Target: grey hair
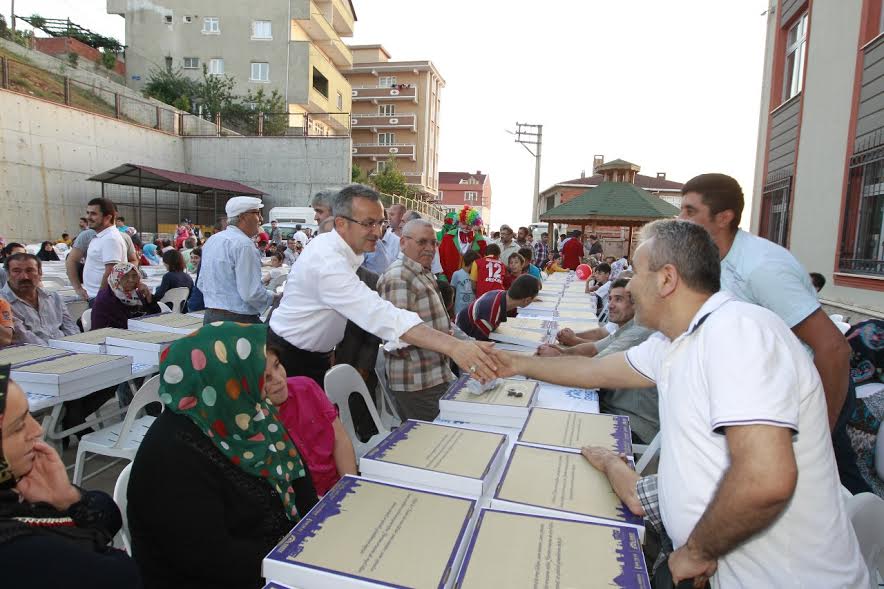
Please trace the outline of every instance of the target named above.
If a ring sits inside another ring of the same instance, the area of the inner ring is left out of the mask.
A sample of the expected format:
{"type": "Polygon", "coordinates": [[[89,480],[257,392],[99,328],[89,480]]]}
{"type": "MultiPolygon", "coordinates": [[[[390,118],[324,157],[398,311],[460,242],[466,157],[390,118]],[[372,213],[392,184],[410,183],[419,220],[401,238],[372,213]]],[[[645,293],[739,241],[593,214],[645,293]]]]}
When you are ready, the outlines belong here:
{"type": "Polygon", "coordinates": [[[409,210],[403,215],[403,219],[408,218],[408,221],[422,219],[422,215],[416,211],[412,210],[409,210]]]}
{"type": "Polygon", "coordinates": [[[433,225],[429,221],[422,219],[412,219],[405,224],[401,231],[402,235],[406,235],[410,236],[415,231],[419,228],[424,227],[429,227],[432,231],[433,225]]]}
{"type": "Polygon", "coordinates": [[[233,215],[235,216],[231,216],[227,217],[227,222],[228,226],[235,225],[239,223],[240,219],[239,215],[233,215]]]}
{"type": "Polygon", "coordinates": [[[334,198],[332,205],[332,214],[336,217],[341,216],[348,217],[352,217],[352,203],[354,198],[364,198],[377,203],[380,199],[380,194],[370,187],[362,184],[350,184],[337,193],[334,198]]]}
{"type": "Polygon", "coordinates": [[[317,232],[320,234],[330,232],[334,227],[334,223],[335,217],[331,216],[323,220],[319,225],[317,232]]]}
{"type": "Polygon", "coordinates": [[[644,226],[641,232],[642,246],[653,239],[653,244],[648,245],[648,262],[650,271],[656,271],[669,264],[675,267],[681,279],[691,290],[712,294],[720,291],[720,264],[719,251],[708,232],[701,226],[694,223],[672,219],[656,221],[644,226]]]}
{"type": "Polygon", "coordinates": [[[311,207],[323,206],[324,207],[331,207],[337,193],[335,190],[321,190],[314,195],[311,201],[311,207]]]}

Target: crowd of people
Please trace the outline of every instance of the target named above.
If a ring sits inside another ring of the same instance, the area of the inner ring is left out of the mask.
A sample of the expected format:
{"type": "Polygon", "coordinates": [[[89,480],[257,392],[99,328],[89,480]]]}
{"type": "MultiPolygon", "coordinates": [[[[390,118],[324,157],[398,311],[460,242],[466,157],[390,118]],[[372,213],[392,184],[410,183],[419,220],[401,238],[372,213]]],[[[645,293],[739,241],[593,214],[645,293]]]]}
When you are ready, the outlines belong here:
{"type": "MultiPolygon", "coordinates": [[[[175,341],[162,357],[159,394],[165,408],[146,435],[133,464],[127,497],[133,559],[107,545],[121,525],[120,513],[107,495],[71,487],[57,452],[43,442],[22,390],[0,369],[0,569],[6,578],[88,587],[261,587],[261,559],[341,476],[358,472],[354,446],[324,391],[324,375],[334,364],[349,363],[368,381],[370,390],[378,354],[382,354],[387,384],[404,419],[435,420],[440,398],[460,373],[484,382],[516,374],[567,386],[598,389],[602,412],[629,416],[635,443],[662,439],[658,474],[640,477],[620,455],[593,446],[582,449],[587,461],[608,478],[614,491],[659,539],[661,549],[651,569],[656,587],[686,580],[701,588],[714,577],[716,587],[869,587],[870,579],[841,497],[842,485],[853,494],[868,490],[845,430],[855,404],[847,341],[821,308],[810,276],[787,250],[737,228],[744,204],[740,186],[729,176],[704,173],[685,184],[680,219],[649,223],[632,258],[606,255],[597,234],[565,233],[552,247],[547,233],[535,241],[529,228],[502,226],[488,237],[479,212],[467,206],[448,215],[441,230],[400,204],[384,207],[376,190],[360,184],[316,194],[311,202],[318,231],[299,230],[286,241],[275,222],[265,234],[261,199],[234,196],[211,236],[184,219],[171,239],[144,244],[108,199],[92,199],[65,263],[73,287],[92,308],[92,327],[126,327],[129,318],[155,311],[170,288],[189,288],[186,310],[204,310],[204,326],[190,337],[175,341]],[[601,322],[595,330],[559,330],[556,344],[542,345],[534,356],[502,352],[488,340],[492,331],[542,294],[545,276],[583,264],[592,272],[585,288],[601,322]],[[168,269],[154,292],[143,283],[142,266],[161,264],[168,269]],[[63,568],[36,566],[49,553],[63,568]]],[[[37,342],[80,332],[59,295],[41,288],[42,263],[52,260],[46,242],[34,256],[17,244],[6,252],[0,304],[0,344],[37,342]]],[[[104,390],[67,410],[80,420],[110,397],[104,390]]],[[[356,423],[357,436],[371,436],[370,425],[356,423]]]]}

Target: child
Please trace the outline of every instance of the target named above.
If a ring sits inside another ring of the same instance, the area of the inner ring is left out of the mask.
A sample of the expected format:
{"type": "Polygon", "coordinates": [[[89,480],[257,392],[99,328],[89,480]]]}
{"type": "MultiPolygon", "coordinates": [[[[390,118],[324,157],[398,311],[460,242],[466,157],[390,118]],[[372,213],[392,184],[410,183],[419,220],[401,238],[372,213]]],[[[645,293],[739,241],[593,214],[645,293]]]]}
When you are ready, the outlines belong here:
{"type": "Polygon", "coordinates": [[[504,279],[504,287],[508,289],[519,276],[526,274],[525,269],[525,258],[518,253],[514,253],[509,256],[508,263],[508,270],[509,270],[504,279]]]}
{"type": "Polygon", "coordinates": [[[495,290],[504,290],[504,277],[506,274],[506,266],[498,259],[501,252],[500,247],[496,244],[489,244],[486,248],[486,256],[478,259],[472,266],[470,272],[470,280],[473,282],[475,295],[477,298],[490,291],[495,290]]]}
{"type": "Polygon", "coordinates": [[[525,259],[524,272],[533,276],[542,282],[542,276],[539,268],[532,263],[534,252],[532,247],[524,247],[517,252],[525,259]]]}
{"type": "Polygon", "coordinates": [[[554,273],[559,272],[567,272],[569,271],[561,266],[561,255],[558,253],[553,253],[552,258],[546,265],[544,269],[548,276],[554,273]]]}
{"type": "Polygon", "coordinates": [[[285,259],[284,254],[276,252],[271,255],[270,261],[271,271],[261,280],[265,285],[269,284],[274,279],[280,276],[288,273],[288,269],[283,267],[285,259]]]}
{"type": "Polygon", "coordinates": [[[479,257],[477,252],[470,250],[463,257],[463,267],[452,275],[451,286],[455,289],[454,312],[454,317],[476,299],[472,282],[470,279],[470,270],[479,257]]]}
{"type": "Polygon", "coordinates": [[[489,334],[505,321],[507,316],[515,316],[517,309],[529,305],[537,295],[540,289],[540,281],[531,275],[522,275],[515,279],[508,291],[496,290],[486,293],[477,299],[457,315],[456,324],[465,334],[478,340],[487,341],[489,334]]]}
{"type": "Polygon", "coordinates": [[[597,294],[597,307],[596,312],[601,322],[604,314],[606,316],[608,294],[611,282],[610,280],[611,268],[608,263],[601,263],[596,268],[592,276],[586,283],[585,292],[597,294]]]}

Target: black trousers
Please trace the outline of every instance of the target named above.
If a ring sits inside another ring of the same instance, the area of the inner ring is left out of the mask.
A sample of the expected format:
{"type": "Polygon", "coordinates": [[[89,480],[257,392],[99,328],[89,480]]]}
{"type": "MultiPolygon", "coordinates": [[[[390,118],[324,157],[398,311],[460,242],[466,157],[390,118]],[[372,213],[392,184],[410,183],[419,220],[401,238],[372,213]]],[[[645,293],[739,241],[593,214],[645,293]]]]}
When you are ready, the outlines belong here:
{"type": "Polygon", "coordinates": [[[257,315],[245,315],[217,309],[210,309],[206,308],[204,314],[204,325],[219,321],[227,321],[252,324],[261,323],[260,317],[257,315]]]}
{"type": "Polygon", "coordinates": [[[276,334],[268,326],[268,344],[281,351],[280,361],[285,369],[288,377],[297,376],[304,376],[312,379],[324,390],[324,375],[331,367],[331,352],[320,353],[303,350],[298,348],[276,334]]]}
{"type": "Polygon", "coordinates": [[[841,483],[853,494],[872,491],[868,483],[861,474],[857,465],[857,457],[853,448],[846,428],[853,414],[856,402],[856,395],[855,386],[852,379],[850,379],[848,393],[841,411],[832,432],[832,440],[835,457],[841,483]]]}

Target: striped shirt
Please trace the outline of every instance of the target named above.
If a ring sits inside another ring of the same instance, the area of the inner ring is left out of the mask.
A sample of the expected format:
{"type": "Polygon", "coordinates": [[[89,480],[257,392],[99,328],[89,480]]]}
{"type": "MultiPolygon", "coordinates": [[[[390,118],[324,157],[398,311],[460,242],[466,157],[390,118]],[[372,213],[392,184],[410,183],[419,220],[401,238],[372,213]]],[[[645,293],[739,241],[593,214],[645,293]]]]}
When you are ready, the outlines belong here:
{"type": "Polygon", "coordinates": [[[487,342],[489,334],[501,323],[506,321],[507,311],[506,298],[507,290],[495,290],[486,293],[477,299],[457,315],[456,323],[459,328],[469,336],[487,342]]]}
{"type": "MultiPolygon", "coordinates": [[[[415,312],[427,326],[446,334],[450,332],[451,323],[434,274],[415,261],[403,255],[392,263],[378,280],[377,289],[379,295],[397,307],[415,312]]],[[[385,365],[390,389],[396,391],[419,391],[453,381],[455,377],[449,366],[449,360],[444,354],[413,346],[409,346],[390,352],[385,350],[385,365]]]]}

